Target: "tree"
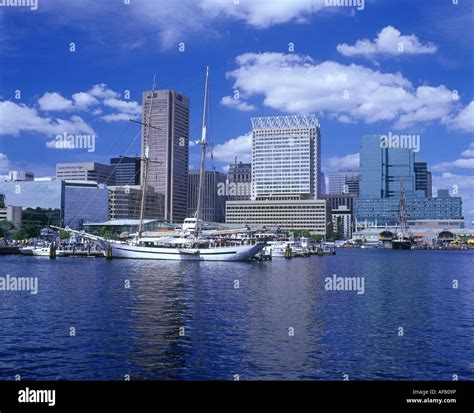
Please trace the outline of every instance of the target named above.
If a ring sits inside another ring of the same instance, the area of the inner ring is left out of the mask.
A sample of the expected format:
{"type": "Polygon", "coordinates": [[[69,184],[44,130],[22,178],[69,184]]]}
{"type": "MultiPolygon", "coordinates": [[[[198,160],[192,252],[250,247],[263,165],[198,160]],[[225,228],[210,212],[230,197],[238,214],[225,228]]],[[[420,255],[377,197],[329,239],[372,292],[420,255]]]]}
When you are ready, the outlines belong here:
{"type": "Polygon", "coordinates": [[[14,226],[12,222],[5,220],[1,220],[0,223],[0,237],[2,238],[6,238],[6,237],[11,230],[12,230],[14,226]]]}
{"type": "Polygon", "coordinates": [[[37,237],[40,235],[40,230],[34,223],[30,222],[24,222],[22,226],[20,228],[13,232],[13,236],[15,240],[20,240],[32,238],[37,237]]]}
{"type": "Polygon", "coordinates": [[[69,232],[68,232],[64,230],[59,230],[59,236],[61,240],[69,239],[70,237],[70,236],[69,232]]]}

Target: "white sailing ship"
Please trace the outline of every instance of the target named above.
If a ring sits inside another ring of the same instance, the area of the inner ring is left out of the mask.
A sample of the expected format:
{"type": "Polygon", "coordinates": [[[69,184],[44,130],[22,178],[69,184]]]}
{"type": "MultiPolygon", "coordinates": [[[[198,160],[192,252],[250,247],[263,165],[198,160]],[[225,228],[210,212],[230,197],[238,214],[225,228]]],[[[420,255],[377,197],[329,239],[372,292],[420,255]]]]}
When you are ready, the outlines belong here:
{"type": "MultiPolygon", "coordinates": [[[[139,230],[135,237],[129,241],[113,241],[79,231],[67,230],[98,242],[104,250],[104,255],[109,258],[121,258],[190,261],[241,261],[250,260],[264,248],[266,243],[244,237],[240,238],[237,236],[224,238],[214,231],[212,237],[202,230],[201,210],[206,152],[206,111],[208,92],[209,69],[207,68],[206,73],[203,116],[201,141],[199,143],[202,147],[200,167],[200,175],[197,206],[195,217],[185,219],[181,231],[175,234],[156,236],[143,236],[143,224],[145,200],[145,193],[148,165],[148,148],[145,148],[143,161],[144,165],[144,172],[142,186],[142,193],[139,230]]],[[[149,112],[144,125],[146,135],[150,127],[151,117],[149,112]]]]}

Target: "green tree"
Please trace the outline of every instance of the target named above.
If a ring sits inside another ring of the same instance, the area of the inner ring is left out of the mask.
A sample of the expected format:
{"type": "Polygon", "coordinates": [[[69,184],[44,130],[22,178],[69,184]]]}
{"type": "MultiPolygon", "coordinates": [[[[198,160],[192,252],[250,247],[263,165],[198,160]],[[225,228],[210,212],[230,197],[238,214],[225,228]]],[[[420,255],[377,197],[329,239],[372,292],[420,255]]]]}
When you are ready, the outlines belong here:
{"type": "Polygon", "coordinates": [[[70,235],[68,231],[63,230],[59,230],[59,236],[61,240],[69,239],[70,237],[70,235]]]}
{"type": "Polygon", "coordinates": [[[0,237],[4,239],[13,228],[14,226],[12,222],[5,220],[1,220],[0,223],[0,237]]]}
{"type": "Polygon", "coordinates": [[[12,233],[15,240],[19,240],[32,238],[37,237],[40,235],[40,230],[34,223],[30,222],[24,222],[22,226],[12,233]]]}

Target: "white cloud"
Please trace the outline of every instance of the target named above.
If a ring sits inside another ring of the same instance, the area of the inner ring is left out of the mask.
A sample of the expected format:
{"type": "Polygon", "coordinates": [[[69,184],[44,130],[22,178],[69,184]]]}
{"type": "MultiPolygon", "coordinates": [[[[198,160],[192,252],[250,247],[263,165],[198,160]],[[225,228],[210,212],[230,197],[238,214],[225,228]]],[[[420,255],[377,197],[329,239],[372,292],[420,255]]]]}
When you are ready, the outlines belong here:
{"type": "Polygon", "coordinates": [[[467,150],[463,151],[461,154],[462,157],[473,157],[474,159],[474,142],[472,142],[467,150]]]}
{"type": "Polygon", "coordinates": [[[138,114],[132,115],[133,114],[123,113],[113,113],[115,114],[110,114],[102,116],[101,119],[107,122],[128,121],[131,119],[136,119],[140,116],[138,114]]]}
{"type": "Polygon", "coordinates": [[[240,0],[237,4],[232,0],[133,0],[126,6],[123,1],[119,2],[88,0],[68,0],[68,13],[64,13],[61,0],[50,0],[41,5],[41,10],[50,17],[49,29],[66,25],[82,30],[88,30],[94,26],[95,39],[100,39],[102,44],[112,44],[131,50],[138,47],[149,47],[153,42],[157,42],[165,48],[177,47],[178,42],[187,42],[191,40],[221,36],[221,27],[229,21],[241,22],[257,29],[264,29],[274,25],[289,23],[306,23],[315,14],[322,11],[334,11],[334,8],[324,8],[324,0],[240,0]],[[104,26],[103,21],[107,18],[108,24],[104,26]]]}
{"type": "Polygon", "coordinates": [[[432,166],[432,170],[435,171],[444,171],[457,168],[466,169],[474,169],[474,158],[470,158],[468,159],[458,159],[454,161],[450,162],[442,162],[432,166]]]}
{"type": "Polygon", "coordinates": [[[114,98],[110,98],[112,99],[105,99],[103,103],[107,106],[112,108],[118,110],[123,113],[134,114],[140,114],[141,112],[141,107],[137,102],[133,101],[125,101],[114,98]]]}
{"type": "Polygon", "coordinates": [[[213,150],[213,156],[216,161],[224,162],[229,163],[233,163],[236,156],[239,161],[246,162],[250,162],[251,160],[252,144],[251,146],[252,134],[249,132],[248,134],[242,135],[238,137],[230,139],[224,143],[216,145],[213,150]]]}
{"type": "Polygon", "coordinates": [[[387,55],[391,56],[407,54],[411,55],[424,54],[432,54],[437,51],[437,47],[431,43],[422,44],[415,35],[401,35],[401,32],[392,26],[387,26],[381,30],[373,41],[366,39],[358,40],[355,45],[341,44],[337,45],[337,51],[344,56],[359,56],[372,57],[376,55],[387,55]]]}
{"type": "Polygon", "coordinates": [[[338,118],[343,122],[363,121],[368,124],[380,121],[394,122],[394,129],[408,128],[435,121],[445,122],[456,104],[452,92],[443,85],[433,87],[424,85],[415,88],[409,80],[399,73],[385,73],[355,64],[346,65],[331,61],[317,63],[308,56],[293,54],[271,53],[247,53],[237,57],[238,68],[227,73],[228,78],[234,79],[233,88],[239,90],[247,99],[262,96],[264,106],[286,113],[308,113],[313,112],[338,118]]]}
{"type": "Polygon", "coordinates": [[[255,106],[246,102],[241,101],[240,99],[236,99],[230,96],[225,96],[221,99],[220,103],[224,106],[242,111],[247,112],[256,110],[255,106]]]}
{"type": "Polygon", "coordinates": [[[67,111],[73,109],[73,102],[65,98],[60,94],[56,92],[51,93],[47,91],[38,101],[39,107],[40,105],[41,110],[46,111],[67,111]]]}
{"type": "Polygon", "coordinates": [[[91,106],[97,105],[100,103],[99,102],[92,94],[84,92],[80,92],[72,95],[72,97],[74,101],[76,107],[80,109],[85,109],[91,106]]]}
{"type": "Polygon", "coordinates": [[[244,21],[248,25],[261,29],[274,25],[290,22],[302,23],[307,22],[310,16],[325,8],[324,0],[300,0],[296,1],[282,0],[240,0],[237,5],[233,1],[217,0],[201,0],[199,5],[203,12],[214,18],[227,17],[232,19],[244,21]]]}
{"type": "Polygon", "coordinates": [[[349,154],[341,157],[337,156],[332,157],[328,159],[325,166],[324,170],[332,171],[342,169],[358,169],[359,167],[360,157],[358,152],[353,154],[349,154]]]}
{"type": "Polygon", "coordinates": [[[458,130],[464,132],[474,132],[474,101],[471,101],[469,105],[464,108],[455,116],[451,118],[447,121],[448,126],[453,129],[458,130]]]}
{"type": "Polygon", "coordinates": [[[443,162],[433,165],[431,169],[434,171],[445,171],[458,168],[459,169],[474,169],[474,142],[470,144],[469,148],[461,153],[461,158],[453,161],[447,162],[443,162]]]}
{"type": "Polygon", "coordinates": [[[24,132],[29,133],[34,133],[49,136],[66,133],[71,134],[82,133],[91,134],[95,134],[93,128],[89,125],[79,116],[73,116],[68,120],[57,118],[45,117],[41,116],[35,108],[31,108],[23,104],[19,104],[9,101],[4,101],[0,103],[0,118],[3,122],[0,122],[0,135],[8,135],[17,136],[24,132]]]}
{"type": "Polygon", "coordinates": [[[120,95],[116,92],[107,87],[107,85],[103,83],[99,84],[97,84],[92,87],[88,92],[88,94],[92,95],[94,97],[102,99],[114,98],[118,98],[120,95]]]}

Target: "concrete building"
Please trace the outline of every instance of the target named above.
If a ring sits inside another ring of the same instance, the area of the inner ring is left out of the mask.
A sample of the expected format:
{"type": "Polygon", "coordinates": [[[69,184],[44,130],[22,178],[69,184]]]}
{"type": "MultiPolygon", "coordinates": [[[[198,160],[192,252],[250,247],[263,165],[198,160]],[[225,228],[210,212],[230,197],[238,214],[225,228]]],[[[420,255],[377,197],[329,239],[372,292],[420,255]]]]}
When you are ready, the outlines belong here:
{"type": "Polygon", "coordinates": [[[10,171],[8,175],[8,180],[11,181],[33,181],[34,179],[34,174],[33,172],[25,171],[10,171]]]}
{"type": "Polygon", "coordinates": [[[228,188],[227,188],[226,192],[228,196],[228,200],[247,200],[251,199],[252,175],[252,167],[251,163],[234,162],[234,164],[230,164],[227,176],[227,184],[228,188]]]}
{"type": "Polygon", "coordinates": [[[308,230],[313,234],[326,235],[327,225],[330,221],[329,211],[325,200],[249,200],[247,201],[227,201],[226,206],[226,223],[232,224],[261,225],[269,227],[277,226],[284,230],[299,229],[304,229],[308,230]]]}
{"type": "Polygon", "coordinates": [[[140,185],[141,165],[141,158],[137,157],[129,157],[119,156],[121,157],[111,158],[110,165],[114,168],[115,172],[115,185],[119,186],[128,185],[140,185]]]}
{"type": "MultiPolygon", "coordinates": [[[[223,173],[215,171],[205,171],[201,202],[201,220],[209,222],[225,222],[225,206],[227,198],[225,191],[227,176],[223,173]]],[[[187,216],[192,217],[196,214],[197,206],[200,174],[199,170],[190,170],[188,177],[188,203],[187,216]]]]}
{"type": "Polygon", "coordinates": [[[352,238],[352,214],[348,207],[341,206],[336,209],[332,209],[331,214],[332,221],[333,227],[333,233],[336,234],[338,239],[342,239],[347,240],[352,238]]]}
{"type": "Polygon", "coordinates": [[[0,208],[0,221],[5,220],[9,221],[13,223],[14,227],[18,227],[22,225],[22,210],[21,206],[14,206],[10,205],[3,208],[0,208]]]}
{"type": "Polygon", "coordinates": [[[344,169],[336,172],[330,173],[328,179],[328,183],[329,189],[328,194],[333,195],[341,195],[345,194],[358,196],[359,192],[359,171],[352,170],[348,169],[344,169]]]}
{"type": "MultiPolygon", "coordinates": [[[[109,191],[108,210],[108,216],[109,220],[126,219],[139,219],[141,206],[142,191],[139,185],[127,185],[123,186],[112,186],[108,187],[109,191]]],[[[150,219],[163,221],[164,217],[164,195],[155,193],[150,187],[146,193],[144,213],[144,219],[150,219]]]]}
{"type": "Polygon", "coordinates": [[[113,166],[92,162],[81,162],[79,163],[58,163],[56,166],[56,178],[69,181],[90,181],[95,182],[98,184],[115,185],[115,174],[113,166]]]}
{"type": "Polygon", "coordinates": [[[293,116],[261,117],[252,119],[252,199],[256,200],[271,199],[292,200],[305,199],[314,199],[320,196],[321,153],[320,126],[315,115],[295,115],[293,116]]]}
{"type": "Polygon", "coordinates": [[[186,217],[187,207],[188,170],[189,158],[189,99],[176,91],[170,90],[157,90],[153,91],[144,91],[143,96],[142,112],[143,122],[151,127],[142,126],[142,158],[145,154],[145,149],[149,147],[149,157],[150,161],[148,170],[147,185],[157,193],[164,195],[165,203],[164,217],[167,222],[182,223],[186,217]]]}

